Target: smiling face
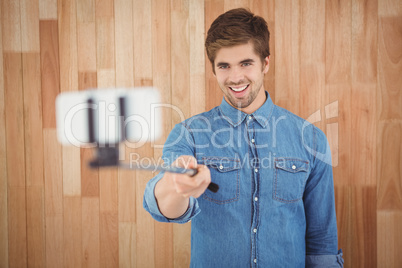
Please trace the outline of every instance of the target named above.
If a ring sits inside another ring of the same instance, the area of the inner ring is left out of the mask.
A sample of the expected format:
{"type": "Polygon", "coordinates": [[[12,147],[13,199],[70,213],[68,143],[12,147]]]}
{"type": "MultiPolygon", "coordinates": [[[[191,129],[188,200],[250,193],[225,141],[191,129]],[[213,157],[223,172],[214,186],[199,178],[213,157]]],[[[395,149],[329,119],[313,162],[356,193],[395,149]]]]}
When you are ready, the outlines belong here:
{"type": "Polygon", "coordinates": [[[214,62],[215,76],[227,102],[234,107],[248,114],[252,113],[260,107],[262,106],[266,99],[263,83],[264,75],[269,71],[269,57],[267,57],[262,61],[254,51],[253,43],[249,42],[246,44],[238,45],[230,47],[223,47],[216,53],[216,57],[214,62]]]}

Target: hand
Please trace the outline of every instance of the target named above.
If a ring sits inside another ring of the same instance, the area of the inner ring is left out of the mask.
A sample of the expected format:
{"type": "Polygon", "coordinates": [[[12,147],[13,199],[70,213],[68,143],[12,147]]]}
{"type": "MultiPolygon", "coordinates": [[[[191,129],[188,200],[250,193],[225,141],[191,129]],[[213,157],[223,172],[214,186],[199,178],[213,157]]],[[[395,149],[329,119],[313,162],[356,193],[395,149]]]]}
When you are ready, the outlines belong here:
{"type": "Polygon", "coordinates": [[[180,156],[173,164],[173,166],[185,168],[195,168],[199,171],[197,174],[191,177],[189,175],[172,173],[166,172],[161,180],[156,184],[154,192],[160,211],[165,217],[173,219],[179,217],[185,213],[189,205],[189,197],[192,196],[197,198],[204,193],[211,181],[210,170],[205,166],[201,165],[197,165],[196,159],[192,156],[180,156]]]}
{"type": "Polygon", "coordinates": [[[194,176],[190,177],[187,175],[180,174],[176,174],[171,173],[171,181],[173,182],[176,192],[182,196],[187,198],[191,196],[197,198],[203,194],[209,185],[211,181],[211,177],[209,169],[204,165],[197,165],[196,159],[192,156],[184,155],[177,158],[173,164],[173,166],[180,167],[188,169],[197,169],[198,173],[194,176]]]}

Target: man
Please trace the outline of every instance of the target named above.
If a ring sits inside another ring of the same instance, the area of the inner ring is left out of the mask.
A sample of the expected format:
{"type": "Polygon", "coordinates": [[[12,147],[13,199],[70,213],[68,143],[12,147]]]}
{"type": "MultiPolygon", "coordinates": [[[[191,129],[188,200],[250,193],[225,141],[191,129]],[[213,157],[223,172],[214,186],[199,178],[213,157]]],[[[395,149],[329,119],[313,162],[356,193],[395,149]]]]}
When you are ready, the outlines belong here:
{"type": "Polygon", "coordinates": [[[269,68],[269,32],[265,20],[244,9],[233,9],[219,16],[209,29],[205,44],[215,77],[224,95],[221,105],[184,121],[174,127],[164,146],[163,159],[168,165],[197,169],[198,173],[193,177],[169,173],[160,173],[148,182],[144,197],[144,207],[157,221],[183,223],[192,220],[191,251],[191,267],[343,267],[342,253],[337,248],[337,235],[332,170],[328,143],[322,131],[293,114],[273,104],[269,94],[264,90],[263,79],[269,68]],[[219,191],[215,194],[206,188],[211,181],[219,185],[219,191]]]}

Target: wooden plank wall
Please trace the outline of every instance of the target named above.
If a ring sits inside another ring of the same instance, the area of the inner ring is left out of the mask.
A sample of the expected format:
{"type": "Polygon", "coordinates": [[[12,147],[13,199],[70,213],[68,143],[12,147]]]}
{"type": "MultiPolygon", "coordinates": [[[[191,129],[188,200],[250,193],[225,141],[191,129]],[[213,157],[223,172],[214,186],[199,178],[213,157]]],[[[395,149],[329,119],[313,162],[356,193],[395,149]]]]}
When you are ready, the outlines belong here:
{"type": "Polygon", "coordinates": [[[218,105],[222,97],[204,53],[203,41],[210,24],[220,13],[235,7],[247,7],[267,20],[271,33],[271,67],[265,80],[266,88],[276,103],[313,122],[326,132],[332,148],[339,234],[339,247],[343,248],[346,267],[402,267],[402,102],[402,2],[398,0],[265,0],[148,0],[2,0],[0,6],[1,21],[0,39],[0,267],[188,267],[190,256],[190,225],[157,224],[142,208],[142,195],[146,182],[152,175],[148,172],[107,169],[91,170],[86,167],[93,151],[71,147],[63,147],[56,141],[55,98],[59,92],[82,90],[93,87],[125,87],[154,85],[162,91],[163,102],[172,106],[163,108],[165,135],[159,142],[136,149],[126,144],[125,160],[137,161],[141,157],[158,161],[161,155],[161,146],[172,126],[183,119],[218,105]]]}

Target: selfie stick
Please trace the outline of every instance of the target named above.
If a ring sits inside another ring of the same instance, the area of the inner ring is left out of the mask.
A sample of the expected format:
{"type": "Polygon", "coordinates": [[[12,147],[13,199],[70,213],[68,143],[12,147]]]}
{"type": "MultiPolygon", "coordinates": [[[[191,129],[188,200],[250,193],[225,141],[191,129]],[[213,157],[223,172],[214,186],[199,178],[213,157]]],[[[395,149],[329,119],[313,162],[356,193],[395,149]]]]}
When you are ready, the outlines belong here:
{"type": "MultiPolygon", "coordinates": [[[[119,155],[118,146],[107,146],[103,147],[97,147],[97,154],[96,158],[89,163],[90,167],[94,168],[99,167],[115,166],[127,169],[133,170],[137,169],[141,170],[158,171],[162,171],[166,172],[179,174],[183,174],[187,175],[191,177],[195,176],[199,171],[196,169],[187,169],[178,167],[168,166],[167,167],[155,165],[140,166],[136,165],[132,165],[125,163],[119,162],[119,155]]],[[[216,183],[211,182],[207,189],[215,193],[219,191],[219,185],[215,184],[216,183]]]]}
{"type": "MultiPolygon", "coordinates": [[[[144,166],[135,166],[119,162],[119,153],[118,144],[110,145],[106,144],[101,147],[97,146],[97,154],[95,159],[90,162],[90,167],[94,168],[99,167],[115,166],[133,170],[138,169],[143,170],[158,171],[162,171],[172,173],[181,174],[185,174],[191,177],[195,176],[199,171],[196,169],[187,169],[178,167],[174,167],[170,166],[166,167],[154,165],[144,166]]],[[[92,109],[88,109],[89,140],[90,143],[97,143],[95,138],[94,115],[92,109]]],[[[120,118],[124,119],[125,113],[124,109],[125,105],[125,99],[121,97],[119,98],[120,114],[120,118]]],[[[208,187],[209,190],[215,193],[219,190],[219,185],[211,182],[208,187]]],[[[90,106],[95,102],[91,98],[87,101],[90,106]]],[[[125,139],[124,134],[124,130],[121,131],[122,135],[121,140],[125,139]]]]}

